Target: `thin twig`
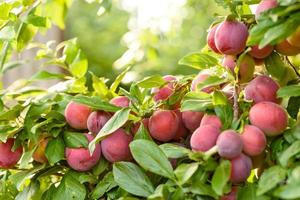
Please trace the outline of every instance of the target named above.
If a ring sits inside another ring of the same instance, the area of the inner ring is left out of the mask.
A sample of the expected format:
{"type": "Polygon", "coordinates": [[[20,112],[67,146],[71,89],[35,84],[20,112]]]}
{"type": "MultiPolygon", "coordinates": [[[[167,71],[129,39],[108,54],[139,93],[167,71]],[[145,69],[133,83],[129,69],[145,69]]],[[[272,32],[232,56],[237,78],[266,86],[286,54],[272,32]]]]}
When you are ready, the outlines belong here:
{"type": "Polygon", "coordinates": [[[289,56],[285,56],[285,58],[287,62],[293,69],[298,77],[300,78],[300,74],[296,68],[296,66],[292,64],[288,57],[289,56]]]}
{"type": "Polygon", "coordinates": [[[239,95],[238,86],[235,82],[234,87],[234,95],[233,93],[234,98],[234,102],[233,106],[234,112],[234,119],[235,121],[238,120],[239,116],[239,110],[238,99],[239,95]]]}

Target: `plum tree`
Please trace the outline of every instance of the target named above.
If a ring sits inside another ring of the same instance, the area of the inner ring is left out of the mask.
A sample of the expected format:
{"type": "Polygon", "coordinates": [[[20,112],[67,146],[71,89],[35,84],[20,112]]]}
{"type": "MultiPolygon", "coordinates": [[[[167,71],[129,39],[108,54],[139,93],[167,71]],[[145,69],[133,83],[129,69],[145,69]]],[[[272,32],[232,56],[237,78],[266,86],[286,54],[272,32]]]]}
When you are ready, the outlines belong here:
{"type": "Polygon", "coordinates": [[[255,18],[258,19],[261,13],[266,11],[272,8],[274,8],[278,6],[277,0],[262,0],[258,5],[255,12],[255,18]]]}
{"type": "Polygon", "coordinates": [[[262,48],[258,48],[260,47],[257,45],[253,46],[252,46],[250,51],[249,54],[253,57],[258,59],[262,59],[265,58],[271,54],[274,48],[272,47],[274,46],[268,45],[262,48]]]}
{"type": "Polygon", "coordinates": [[[74,102],[70,102],[65,109],[65,118],[68,123],[72,128],[79,129],[87,129],[87,120],[92,111],[88,106],[74,102]]]}
{"type": "Polygon", "coordinates": [[[236,20],[226,20],[219,24],[219,25],[215,33],[215,43],[217,48],[222,54],[231,55],[236,55],[240,53],[244,50],[246,46],[246,42],[248,35],[248,30],[245,24],[242,23],[236,20]]]}
{"type": "Polygon", "coordinates": [[[129,107],[130,103],[130,101],[128,97],[124,96],[117,96],[119,97],[115,97],[110,100],[110,103],[118,107],[120,107],[124,108],[129,107]]]}
{"type": "Polygon", "coordinates": [[[45,152],[47,145],[49,141],[49,138],[41,138],[43,139],[39,140],[39,143],[37,147],[32,156],[35,161],[41,163],[47,163],[48,161],[47,157],[45,156],[45,152]]]}
{"type": "Polygon", "coordinates": [[[241,138],[239,134],[233,130],[226,130],[222,132],[218,138],[216,143],[218,151],[218,153],[221,157],[230,159],[234,158],[239,155],[242,151],[243,147],[243,143],[241,138]]]}
{"type": "MultiPolygon", "coordinates": [[[[200,72],[195,78],[192,82],[191,86],[191,90],[194,91],[198,91],[197,87],[199,86],[197,85],[203,82],[208,78],[211,76],[208,73],[200,72]]],[[[208,93],[212,92],[214,88],[212,87],[205,87],[204,89],[203,87],[201,91],[208,93]]]]}
{"type": "Polygon", "coordinates": [[[188,131],[185,127],[183,121],[182,114],[179,109],[175,110],[174,111],[177,116],[178,122],[178,128],[175,135],[173,139],[176,141],[179,141],[183,139],[188,135],[188,131]]]}
{"type": "Polygon", "coordinates": [[[193,111],[185,111],[183,112],[182,113],[182,119],[185,126],[188,130],[193,131],[197,129],[199,127],[204,114],[205,113],[193,111]]]}
{"type": "Polygon", "coordinates": [[[129,146],[130,143],[133,139],[132,135],[126,133],[126,131],[120,128],[105,138],[101,141],[101,147],[103,156],[110,162],[115,163],[113,162],[124,161],[130,161],[132,160],[132,156],[130,151],[129,146]]]}
{"type": "Polygon", "coordinates": [[[153,138],[159,141],[165,142],[169,141],[174,138],[178,129],[179,125],[179,121],[177,116],[174,111],[166,110],[158,110],[153,113],[149,120],[149,124],[148,126],[150,134],[153,138]]]}
{"type": "Polygon", "coordinates": [[[215,115],[209,114],[205,114],[202,119],[200,125],[201,126],[208,125],[212,125],[219,129],[223,128],[222,127],[222,123],[219,117],[215,115]]]}
{"type": "Polygon", "coordinates": [[[93,111],[89,116],[87,120],[87,127],[90,132],[97,134],[102,128],[111,117],[111,114],[103,111],[93,111]]]}
{"type": "Polygon", "coordinates": [[[264,150],[266,146],[266,137],[262,131],[258,128],[256,126],[250,125],[246,125],[244,128],[244,129],[241,136],[243,143],[243,152],[250,156],[257,156],[261,154],[264,150]]]}
{"type": "Polygon", "coordinates": [[[216,25],[212,27],[209,31],[207,37],[207,43],[210,49],[214,51],[216,53],[220,53],[216,46],[215,41],[215,34],[216,30],[218,27],[218,25],[216,25]]]}
{"type": "Polygon", "coordinates": [[[279,84],[276,82],[271,78],[265,75],[259,75],[251,81],[248,84],[245,88],[245,99],[249,100],[253,100],[254,103],[258,103],[264,101],[270,101],[276,103],[279,101],[276,94],[279,88],[279,84]]]}
{"type": "Polygon", "coordinates": [[[214,126],[210,125],[203,125],[196,129],[193,133],[190,140],[190,145],[192,149],[192,150],[197,151],[205,152],[212,148],[214,146],[215,146],[217,139],[220,133],[220,130],[214,126]]]}
{"type": "Polygon", "coordinates": [[[292,46],[299,47],[300,49],[300,25],[293,34],[287,38],[287,40],[292,46]]]}
{"type": "Polygon", "coordinates": [[[240,154],[240,155],[236,157],[231,160],[231,174],[230,179],[232,183],[240,183],[246,181],[250,174],[252,167],[252,163],[251,159],[247,156],[243,154],[240,154]]]}
{"type": "Polygon", "coordinates": [[[275,136],[283,133],[283,131],[287,128],[288,122],[288,116],[286,111],[280,106],[272,102],[268,102],[264,101],[266,102],[261,102],[254,105],[250,110],[249,115],[249,119],[252,125],[253,125],[259,128],[268,136],[275,136]]]}
{"type": "Polygon", "coordinates": [[[13,152],[12,148],[15,142],[15,139],[11,138],[10,138],[5,142],[0,142],[0,168],[5,168],[7,169],[12,167],[17,164],[21,157],[23,152],[23,148],[21,146],[19,147],[14,151],[13,152]]]}
{"type": "MultiPolygon", "coordinates": [[[[97,164],[101,156],[101,148],[99,142],[97,145],[96,143],[95,149],[92,155],[90,155],[88,148],[80,147],[82,148],[69,148],[67,147],[65,151],[65,155],[68,165],[73,169],[79,171],[87,171],[89,170],[97,164]]],[[[93,139],[95,138],[92,135],[88,134],[84,134],[90,143],[93,139]]]]}
{"type": "Polygon", "coordinates": [[[165,100],[169,98],[173,93],[175,88],[174,87],[174,83],[172,83],[178,79],[174,76],[170,75],[167,75],[162,78],[168,83],[163,87],[161,88],[154,88],[152,89],[152,93],[154,94],[153,98],[156,102],[159,101],[165,100]]]}
{"type": "Polygon", "coordinates": [[[276,43],[275,50],[281,54],[288,56],[292,56],[296,55],[300,53],[300,47],[294,46],[290,44],[287,40],[283,40],[283,41],[277,44],[276,43]]]}

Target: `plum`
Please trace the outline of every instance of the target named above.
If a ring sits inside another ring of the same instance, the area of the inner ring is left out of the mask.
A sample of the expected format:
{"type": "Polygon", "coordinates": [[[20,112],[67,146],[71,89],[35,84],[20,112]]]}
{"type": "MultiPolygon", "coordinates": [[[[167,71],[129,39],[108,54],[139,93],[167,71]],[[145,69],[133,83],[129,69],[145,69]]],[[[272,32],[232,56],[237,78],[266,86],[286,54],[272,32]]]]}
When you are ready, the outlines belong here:
{"type": "Polygon", "coordinates": [[[77,129],[87,129],[87,120],[92,111],[88,106],[74,102],[70,102],[65,109],[65,118],[68,123],[72,128],[77,129]]]}
{"type": "Polygon", "coordinates": [[[262,0],[258,5],[255,12],[255,16],[256,20],[258,19],[261,13],[266,11],[272,8],[274,8],[278,6],[277,0],[262,0]]]}
{"type": "Polygon", "coordinates": [[[176,135],[179,125],[179,120],[175,112],[168,110],[159,110],[155,111],[151,117],[150,117],[148,126],[150,134],[153,138],[157,140],[162,142],[166,142],[172,140],[176,135]]]}
{"type": "Polygon", "coordinates": [[[270,45],[266,45],[265,47],[261,48],[260,49],[258,45],[253,45],[255,46],[252,46],[250,51],[249,54],[253,57],[257,59],[261,59],[265,58],[271,54],[274,48],[270,45]]]}
{"type": "Polygon", "coordinates": [[[299,47],[300,49],[300,25],[293,34],[287,38],[287,40],[292,46],[299,47]]]}
{"type": "Polygon", "coordinates": [[[299,54],[300,52],[300,47],[294,46],[290,44],[287,40],[285,40],[281,42],[275,46],[275,50],[279,53],[283,55],[289,56],[293,56],[299,54]]]}
{"type": "Polygon", "coordinates": [[[140,121],[134,124],[133,125],[131,129],[131,132],[135,135],[140,127],[140,126],[142,122],[144,126],[148,131],[149,118],[145,118],[140,121]]]}
{"type": "Polygon", "coordinates": [[[222,65],[228,69],[233,73],[234,73],[234,69],[236,66],[236,56],[230,55],[225,55],[222,61],[222,65]]]}
{"type": "Polygon", "coordinates": [[[132,135],[128,134],[124,130],[120,128],[105,138],[101,141],[101,147],[103,156],[110,162],[115,163],[113,162],[124,161],[130,161],[132,160],[132,156],[130,151],[129,146],[130,143],[133,139],[132,135]]]}
{"type": "Polygon", "coordinates": [[[244,129],[241,136],[243,143],[243,152],[249,156],[257,156],[261,154],[264,150],[266,146],[266,137],[264,133],[258,128],[256,126],[250,125],[246,125],[244,128],[244,129]]]}
{"type": "Polygon", "coordinates": [[[120,107],[124,108],[129,107],[130,103],[130,101],[128,97],[124,96],[117,96],[119,97],[115,97],[110,100],[110,103],[118,107],[120,107]]]}
{"type": "Polygon", "coordinates": [[[48,161],[47,157],[45,156],[45,152],[47,145],[49,141],[49,138],[41,138],[43,139],[39,140],[39,143],[36,149],[33,154],[33,158],[36,162],[43,163],[47,163],[48,161]]]}
{"type": "Polygon", "coordinates": [[[240,155],[231,160],[231,174],[230,178],[231,182],[235,184],[238,183],[245,182],[249,176],[251,172],[252,167],[252,163],[251,159],[247,156],[243,154],[240,154],[240,155]]]}
{"type": "Polygon", "coordinates": [[[227,194],[221,197],[220,200],[235,200],[237,199],[238,187],[234,186],[231,188],[231,189],[230,193],[227,194]]]}
{"type": "Polygon", "coordinates": [[[210,49],[214,51],[216,53],[220,53],[215,44],[215,34],[216,30],[218,27],[218,25],[216,25],[212,27],[209,31],[207,37],[207,43],[210,49]]]}
{"type": "Polygon", "coordinates": [[[237,156],[242,152],[243,146],[243,142],[239,134],[233,130],[226,130],[222,132],[218,138],[216,143],[218,151],[218,153],[221,157],[229,159],[235,158],[237,156]]]}
{"type": "Polygon", "coordinates": [[[183,121],[182,114],[179,109],[173,111],[176,113],[178,121],[178,128],[176,132],[175,137],[173,139],[176,141],[180,141],[185,138],[188,134],[188,130],[185,127],[183,121]]]}
{"type": "Polygon", "coordinates": [[[201,126],[194,131],[191,137],[190,142],[190,143],[192,150],[204,152],[209,150],[210,149],[214,146],[215,146],[217,139],[220,133],[220,130],[214,126],[210,125],[203,125],[205,126],[201,126]]]}
{"type": "Polygon", "coordinates": [[[200,125],[201,126],[208,125],[212,125],[219,129],[223,128],[222,127],[222,123],[219,117],[215,115],[209,114],[205,114],[202,119],[200,125]]]}
{"type": "Polygon", "coordinates": [[[280,101],[277,97],[277,92],[279,88],[279,84],[276,82],[271,78],[265,75],[259,75],[251,81],[248,84],[245,88],[245,99],[249,100],[253,100],[254,103],[258,103],[264,101],[270,101],[276,103],[280,101]]]}
{"type": "MultiPolygon", "coordinates": [[[[65,155],[68,165],[73,169],[79,171],[87,171],[89,170],[97,164],[101,156],[101,147],[99,143],[97,143],[94,151],[92,155],[91,156],[88,148],[80,147],[82,148],[69,148],[67,147],[65,151],[65,155]]],[[[94,138],[93,136],[89,134],[84,134],[90,143],[94,138]]]]}
{"type": "Polygon", "coordinates": [[[236,20],[226,20],[219,24],[219,25],[215,33],[215,43],[217,48],[222,54],[229,55],[236,55],[240,53],[245,49],[248,36],[248,30],[245,24],[236,20]]]}
{"type": "Polygon", "coordinates": [[[15,165],[17,164],[21,157],[23,152],[23,150],[21,146],[19,147],[14,151],[13,152],[12,148],[14,144],[15,140],[16,139],[10,138],[4,143],[5,142],[0,142],[0,168],[4,168],[7,169],[11,168],[15,165]]]}
{"type": "Polygon", "coordinates": [[[90,132],[97,134],[111,117],[111,114],[103,111],[93,111],[89,116],[87,120],[87,127],[90,132]]]}
{"type": "MultiPolygon", "coordinates": [[[[203,82],[208,78],[211,76],[207,73],[200,72],[195,78],[192,82],[191,86],[191,90],[194,91],[198,91],[197,87],[199,86],[197,85],[203,82]]],[[[201,91],[208,93],[211,93],[214,89],[214,87],[210,86],[204,88],[203,87],[201,91]]]]}
{"type": "Polygon", "coordinates": [[[249,115],[249,119],[252,125],[256,126],[257,127],[263,131],[267,136],[276,136],[282,134],[285,129],[287,128],[288,124],[288,116],[286,111],[280,106],[272,102],[263,101],[265,102],[260,102],[254,105],[250,110],[249,115]]]}
{"type": "Polygon", "coordinates": [[[193,131],[197,129],[199,127],[204,114],[205,113],[193,111],[185,111],[183,112],[182,113],[182,119],[185,126],[188,130],[193,131]]]}
{"type": "Polygon", "coordinates": [[[167,100],[174,92],[174,81],[178,80],[177,79],[175,76],[169,75],[167,75],[162,78],[168,83],[163,87],[161,88],[154,88],[153,87],[152,92],[154,95],[153,97],[154,101],[159,102],[157,101],[167,100]]]}

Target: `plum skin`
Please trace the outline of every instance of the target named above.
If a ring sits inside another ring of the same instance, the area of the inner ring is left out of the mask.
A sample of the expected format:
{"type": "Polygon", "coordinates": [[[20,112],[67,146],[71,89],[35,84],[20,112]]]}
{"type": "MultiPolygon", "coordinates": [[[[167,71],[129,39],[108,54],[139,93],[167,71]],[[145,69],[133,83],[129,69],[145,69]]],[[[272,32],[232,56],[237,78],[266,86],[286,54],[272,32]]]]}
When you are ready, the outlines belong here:
{"type": "Polygon", "coordinates": [[[279,88],[279,84],[276,82],[271,78],[265,75],[259,75],[251,81],[248,84],[245,88],[245,99],[254,101],[254,103],[258,103],[264,101],[270,101],[276,103],[280,100],[277,97],[277,92],[279,88]]]}
{"type": "MultiPolygon", "coordinates": [[[[67,147],[65,151],[65,155],[68,165],[73,169],[79,171],[87,171],[89,170],[97,164],[101,156],[101,147],[99,143],[97,145],[96,143],[95,149],[92,155],[91,156],[89,150],[90,149],[81,147],[82,148],[69,148],[67,147]]],[[[92,135],[88,134],[84,134],[90,143],[93,139],[95,138],[92,135]]]]}
{"type": "Polygon", "coordinates": [[[249,119],[252,125],[256,126],[257,127],[263,131],[267,136],[276,136],[282,134],[285,129],[287,128],[288,124],[288,116],[286,111],[280,106],[272,102],[269,102],[265,101],[255,104],[250,110],[249,115],[249,119]]]}
{"type": "Polygon", "coordinates": [[[148,128],[149,128],[150,135],[155,139],[162,142],[166,142],[172,140],[176,135],[179,125],[179,120],[175,112],[168,110],[159,110],[154,112],[152,116],[150,117],[149,122],[148,128]]]}
{"type": "Polygon", "coordinates": [[[67,106],[65,109],[65,118],[68,123],[72,128],[77,129],[87,129],[87,120],[89,116],[92,111],[88,106],[74,102],[71,101],[67,106]]]}
{"type": "Polygon", "coordinates": [[[178,141],[182,140],[182,139],[186,138],[187,134],[188,136],[188,131],[185,127],[183,121],[182,114],[179,109],[175,110],[174,111],[177,117],[178,121],[178,128],[174,137],[173,140],[178,141]]]}
{"type": "Polygon", "coordinates": [[[207,43],[210,49],[214,51],[216,53],[220,53],[216,46],[215,41],[215,34],[216,30],[218,27],[218,25],[216,25],[212,27],[209,31],[207,35],[207,43]]]}
{"type": "Polygon", "coordinates": [[[286,40],[283,41],[279,43],[275,46],[275,50],[281,54],[288,56],[292,56],[296,55],[300,53],[300,47],[297,47],[292,45],[286,40]]]}
{"type": "Polygon", "coordinates": [[[266,138],[264,133],[258,128],[252,125],[246,125],[244,128],[244,129],[241,136],[243,143],[243,150],[247,155],[252,156],[257,156],[261,154],[264,150],[266,146],[266,138]]]}
{"type": "Polygon", "coordinates": [[[133,140],[133,136],[129,134],[127,134],[124,130],[120,128],[114,132],[109,135],[101,141],[101,147],[103,156],[110,162],[112,163],[120,161],[130,161],[132,160],[132,156],[129,147],[130,142],[133,140]]]}
{"type": "Polygon", "coordinates": [[[251,159],[247,156],[243,154],[240,154],[240,155],[231,160],[231,174],[230,179],[232,183],[240,183],[246,181],[249,176],[251,172],[252,167],[252,163],[251,159]]]}
{"type": "Polygon", "coordinates": [[[221,129],[222,127],[222,123],[220,119],[217,115],[207,114],[205,114],[202,119],[200,125],[200,126],[209,125],[215,126],[216,128],[221,129]]]}
{"type": "Polygon", "coordinates": [[[89,116],[87,120],[87,127],[89,131],[96,134],[99,133],[99,132],[110,118],[111,118],[111,114],[108,113],[103,111],[93,111],[89,116]]]}
{"type": "Polygon", "coordinates": [[[248,36],[248,30],[245,24],[235,20],[226,20],[219,24],[219,25],[216,31],[215,36],[215,43],[217,48],[222,54],[229,55],[236,55],[240,53],[245,49],[248,36]]]}
{"type": "Polygon", "coordinates": [[[216,143],[219,155],[224,158],[231,159],[237,157],[242,151],[243,147],[243,143],[241,138],[239,134],[233,130],[226,130],[222,132],[218,138],[216,143]]]}
{"type": "Polygon", "coordinates": [[[191,131],[193,131],[197,129],[200,125],[202,119],[204,115],[205,114],[201,112],[189,111],[186,111],[182,112],[182,119],[185,126],[185,127],[191,131]]]}
{"type": "Polygon", "coordinates": [[[133,125],[131,129],[131,132],[135,135],[140,127],[141,123],[143,123],[144,127],[144,128],[148,130],[149,118],[145,118],[141,120],[142,121],[137,122],[134,124],[133,125]]]}
{"type": "Polygon", "coordinates": [[[258,45],[253,45],[255,46],[252,46],[250,51],[249,54],[253,57],[258,59],[262,59],[265,58],[271,54],[274,48],[270,45],[266,45],[265,47],[261,48],[258,47],[258,45]]]}
{"type": "Polygon", "coordinates": [[[13,167],[13,166],[17,164],[21,157],[23,152],[23,148],[21,146],[19,147],[14,151],[12,151],[12,148],[14,144],[15,140],[16,139],[10,138],[4,143],[5,142],[0,142],[0,168],[8,169],[13,167]]]}
{"type": "Polygon", "coordinates": [[[128,97],[124,96],[118,96],[113,98],[109,101],[109,102],[114,105],[118,107],[126,108],[129,107],[130,103],[130,101],[128,97]]]}
{"type": "Polygon", "coordinates": [[[162,78],[167,82],[166,86],[165,86],[161,88],[154,88],[153,87],[152,92],[154,95],[153,97],[154,101],[159,102],[157,101],[167,100],[174,92],[174,83],[172,83],[178,79],[174,76],[170,75],[167,75],[162,78]]]}
{"type": "Polygon", "coordinates": [[[292,46],[299,47],[300,49],[300,25],[293,34],[287,38],[287,40],[292,46]]]}
{"type": "Polygon", "coordinates": [[[262,12],[264,12],[272,8],[274,8],[278,6],[277,0],[262,0],[258,5],[255,12],[255,19],[257,20],[262,12]]]}
{"type": "Polygon", "coordinates": [[[212,148],[214,146],[215,146],[217,139],[220,133],[220,130],[214,126],[210,125],[203,125],[205,126],[201,126],[194,131],[191,137],[190,142],[191,147],[193,151],[198,151],[205,152],[212,148]]]}
{"type": "MultiPolygon", "coordinates": [[[[206,73],[200,72],[194,79],[192,82],[191,86],[191,90],[194,91],[198,91],[197,87],[199,83],[201,83],[205,81],[206,79],[210,77],[210,75],[206,73]]],[[[206,87],[201,89],[201,91],[208,93],[211,93],[212,92],[214,88],[212,86],[210,87],[206,87]]]]}

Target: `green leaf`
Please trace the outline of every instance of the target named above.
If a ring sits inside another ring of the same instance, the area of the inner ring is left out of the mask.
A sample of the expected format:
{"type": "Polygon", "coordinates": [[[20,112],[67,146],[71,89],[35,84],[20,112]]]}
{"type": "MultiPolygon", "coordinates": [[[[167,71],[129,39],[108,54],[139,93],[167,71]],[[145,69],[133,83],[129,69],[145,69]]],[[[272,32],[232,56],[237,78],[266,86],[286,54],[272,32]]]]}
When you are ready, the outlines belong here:
{"type": "Polygon", "coordinates": [[[184,147],[174,144],[168,143],[164,143],[166,144],[163,144],[159,146],[160,148],[168,158],[175,158],[175,159],[184,157],[188,156],[188,155],[191,151],[188,149],[184,147]]]}
{"type": "Polygon", "coordinates": [[[159,87],[165,84],[166,82],[163,78],[162,76],[158,75],[152,75],[154,76],[147,77],[142,80],[138,82],[137,83],[138,86],[144,88],[148,88],[159,87]]]}
{"type": "Polygon", "coordinates": [[[218,197],[212,189],[211,186],[210,186],[199,181],[200,182],[194,183],[190,186],[189,191],[195,194],[201,195],[205,195],[213,197],[215,199],[219,198],[218,197]]]}
{"type": "Polygon", "coordinates": [[[147,197],[153,193],[154,192],[154,188],[151,182],[144,172],[135,164],[130,162],[118,162],[113,164],[113,173],[115,181],[117,182],[120,187],[130,193],[138,196],[147,197]]]}
{"type": "Polygon", "coordinates": [[[102,197],[106,192],[113,188],[117,186],[117,184],[114,179],[113,173],[112,172],[108,172],[96,186],[92,191],[90,195],[91,198],[94,199],[98,199],[102,197]]]}
{"type": "Polygon", "coordinates": [[[21,23],[17,34],[17,50],[20,51],[30,42],[36,33],[37,32],[37,28],[32,25],[24,23],[21,23]]]}
{"type": "Polygon", "coordinates": [[[182,185],[184,184],[191,178],[198,168],[199,164],[197,163],[192,163],[186,164],[188,163],[183,163],[178,166],[174,172],[179,184],[182,185]]]}
{"type": "Polygon", "coordinates": [[[52,165],[59,161],[64,159],[65,147],[63,140],[60,138],[56,138],[58,139],[53,139],[48,142],[45,152],[45,154],[50,164],[52,165]]]}
{"type": "Polygon", "coordinates": [[[99,176],[101,174],[106,170],[107,170],[109,166],[109,162],[105,159],[103,158],[105,157],[101,156],[99,161],[95,167],[93,167],[92,171],[95,176],[99,176]]]}
{"type": "Polygon", "coordinates": [[[64,140],[66,147],[73,148],[85,147],[86,149],[88,146],[88,141],[86,137],[83,133],[73,132],[65,131],[63,135],[64,140]]]}
{"type": "Polygon", "coordinates": [[[124,77],[131,68],[130,66],[128,67],[120,74],[116,77],[115,81],[111,84],[110,89],[111,92],[115,92],[117,88],[123,79],[124,77]]]}
{"type": "Polygon", "coordinates": [[[200,83],[197,84],[197,89],[200,90],[204,88],[214,86],[219,85],[228,81],[226,78],[221,78],[217,76],[209,76],[209,77],[205,79],[205,80],[200,83]]]}
{"type": "Polygon", "coordinates": [[[16,105],[13,107],[8,109],[10,110],[0,112],[0,121],[3,120],[13,120],[19,116],[21,112],[24,108],[22,105],[18,104],[16,105]]]}
{"type": "Polygon", "coordinates": [[[300,141],[298,141],[300,140],[296,141],[290,146],[280,155],[279,160],[280,164],[285,167],[288,165],[289,161],[293,156],[297,155],[300,151],[300,141]]]}
{"type": "Polygon", "coordinates": [[[51,79],[63,79],[65,76],[63,74],[51,73],[47,71],[40,71],[38,72],[32,76],[29,80],[32,81],[44,80],[51,79]]]}
{"type": "Polygon", "coordinates": [[[169,195],[168,186],[164,184],[161,184],[157,186],[154,192],[154,193],[147,197],[149,198],[146,199],[153,200],[159,200],[168,199],[169,195]]]}
{"type": "Polygon", "coordinates": [[[69,174],[66,174],[63,178],[60,184],[56,190],[53,196],[53,200],[61,200],[65,199],[66,200],[68,199],[85,200],[86,194],[86,189],[84,185],[83,185],[69,174]]]}
{"type": "Polygon", "coordinates": [[[281,199],[299,199],[300,197],[299,183],[291,183],[293,184],[289,184],[281,186],[275,190],[273,194],[277,197],[281,199]]]}
{"type": "Polygon", "coordinates": [[[215,58],[207,54],[199,52],[195,52],[197,53],[192,53],[185,56],[181,59],[179,60],[179,64],[181,65],[185,65],[198,69],[205,69],[211,67],[212,67],[218,64],[218,60],[215,58]]]}
{"type": "Polygon", "coordinates": [[[91,97],[80,95],[79,95],[72,98],[72,101],[83,104],[87,105],[91,108],[95,109],[96,110],[101,110],[109,112],[114,112],[120,110],[120,108],[115,106],[111,104],[106,101],[101,100],[99,97],[95,96],[91,97]]]}
{"type": "Polygon", "coordinates": [[[257,189],[256,185],[252,184],[248,184],[243,187],[240,187],[238,191],[237,198],[237,200],[271,200],[271,198],[266,196],[257,196],[256,193],[256,187],[257,189]]]}
{"type": "Polygon", "coordinates": [[[212,101],[214,105],[226,105],[228,103],[228,99],[224,93],[220,91],[216,91],[218,90],[214,91],[212,97],[212,101]]]}
{"type": "Polygon", "coordinates": [[[5,26],[4,28],[0,29],[0,40],[3,40],[10,41],[14,39],[16,35],[15,30],[13,26],[5,26]]]}
{"type": "Polygon", "coordinates": [[[68,5],[70,1],[46,1],[43,5],[45,10],[44,12],[45,16],[50,18],[52,23],[53,23],[59,27],[60,29],[64,29],[65,27],[65,18],[67,13],[68,5]],[[53,12],[54,11],[56,12],[53,12]]]}
{"type": "Polygon", "coordinates": [[[298,114],[300,109],[300,96],[296,96],[298,97],[290,97],[288,102],[287,111],[292,118],[297,119],[298,114]]]}
{"type": "Polygon", "coordinates": [[[260,178],[258,184],[257,192],[256,193],[257,195],[261,195],[267,192],[276,187],[277,183],[278,184],[285,179],[286,175],[286,170],[279,166],[274,166],[267,169],[266,169],[260,178]]]}
{"type": "Polygon", "coordinates": [[[183,99],[183,101],[181,107],[181,111],[201,111],[203,112],[207,110],[208,109],[212,109],[213,107],[211,96],[209,94],[202,92],[188,92],[183,99]]]}
{"type": "Polygon", "coordinates": [[[225,129],[226,129],[230,128],[232,123],[233,117],[233,109],[231,105],[229,104],[225,105],[221,105],[215,106],[214,110],[215,110],[216,115],[221,119],[222,123],[222,127],[225,129]]]}
{"type": "Polygon", "coordinates": [[[284,78],[284,75],[286,71],[286,67],[279,55],[279,54],[276,53],[274,51],[272,54],[265,59],[265,64],[266,68],[270,75],[271,75],[280,81],[281,80],[284,78]]]}
{"type": "Polygon", "coordinates": [[[212,187],[215,192],[219,195],[222,195],[225,187],[228,181],[229,181],[230,175],[231,166],[230,161],[226,160],[222,160],[220,164],[216,169],[212,178],[212,187]]]}
{"type": "Polygon", "coordinates": [[[106,84],[104,83],[106,83],[106,79],[102,77],[100,78],[96,76],[92,73],[91,73],[92,75],[92,79],[93,83],[92,83],[94,91],[95,91],[96,95],[101,97],[102,98],[106,98],[107,94],[110,92],[106,84]]]}
{"type": "Polygon", "coordinates": [[[72,75],[78,78],[79,78],[83,77],[86,73],[88,68],[88,61],[85,54],[83,53],[81,49],[79,49],[76,56],[73,61],[70,65],[69,68],[72,75]]]}
{"type": "Polygon", "coordinates": [[[300,96],[300,85],[288,85],[290,86],[285,86],[280,88],[277,92],[277,96],[282,98],[287,97],[295,97],[300,96]]]}
{"type": "Polygon", "coordinates": [[[30,15],[29,15],[26,17],[24,22],[27,22],[25,23],[31,24],[37,27],[48,27],[49,25],[49,23],[46,17],[37,16],[37,15],[32,14],[30,15]]]}
{"type": "Polygon", "coordinates": [[[152,142],[152,139],[148,131],[145,127],[143,123],[142,122],[139,128],[134,137],[134,140],[140,139],[151,140],[152,142]]]}
{"type": "Polygon", "coordinates": [[[103,127],[94,139],[90,142],[89,147],[90,152],[93,152],[95,148],[96,143],[97,143],[102,139],[115,131],[125,124],[127,121],[128,120],[131,109],[129,108],[123,108],[115,113],[103,127]]]}
{"type": "Polygon", "coordinates": [[[160,148],[153,142],[148,140],[144,140],[140,139],[141,140],[134,140],[134,141],[130,143],[130,149],[133,156],[136,162],[146,170],[150,171],[154,173],[168,178],[173,179],[175,178],[171,164],[166,156],[160,148]]]}

